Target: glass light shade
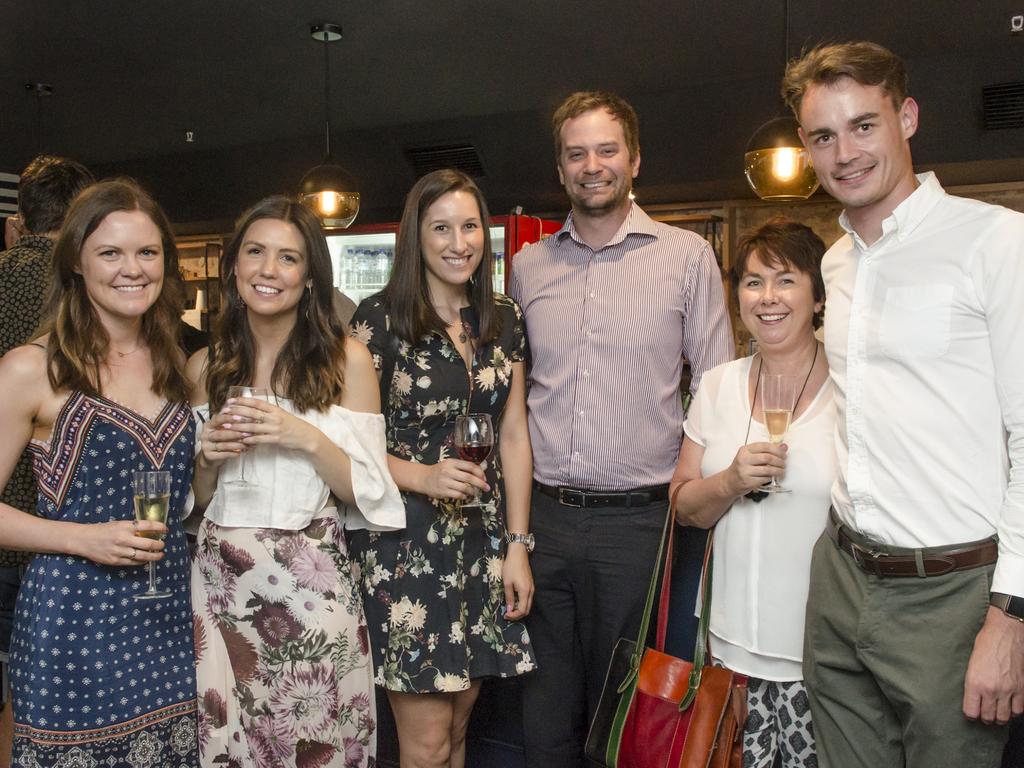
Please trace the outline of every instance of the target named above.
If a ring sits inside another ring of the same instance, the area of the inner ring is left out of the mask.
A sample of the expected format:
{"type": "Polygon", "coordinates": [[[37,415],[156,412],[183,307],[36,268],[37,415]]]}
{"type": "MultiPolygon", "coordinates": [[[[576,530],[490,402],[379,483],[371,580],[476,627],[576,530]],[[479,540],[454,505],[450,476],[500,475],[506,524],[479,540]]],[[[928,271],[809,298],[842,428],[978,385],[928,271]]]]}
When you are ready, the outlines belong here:
{"type": "Polygon", "coordinates": [[[813,168],[809,154],[802,144],[797,131],[798,125],[795,119],[783,117],[772,120],[760,127],[749,142],[745,156],[745,175],[750,186],[761,199],[777,201],[790,201],[806,199],[818,188],[819,183],[813,168]]]}
{"type": "Polygon", "coordinates": [[[327,227],[346,228],[352,224],[358,215],[360,204],[360,196],[354,178],[340,166],[328,162],[313,168],[304,176],[300,184],[300,199],[316,213],[327,227]]]}

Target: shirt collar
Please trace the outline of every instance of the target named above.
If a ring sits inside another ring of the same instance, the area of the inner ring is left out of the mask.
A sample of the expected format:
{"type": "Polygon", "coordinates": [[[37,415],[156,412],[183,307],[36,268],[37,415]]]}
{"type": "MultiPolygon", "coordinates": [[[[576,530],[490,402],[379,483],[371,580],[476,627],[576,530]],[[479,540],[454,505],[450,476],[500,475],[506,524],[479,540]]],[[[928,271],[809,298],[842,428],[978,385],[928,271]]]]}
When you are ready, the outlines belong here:
{"type": "MultiPolygon", "coordinates": [[[[658,235],[656,223],[633,201],[627,215],[620,227],[604,247],[608,247],[620,244],[629,234],[636,234],[654,237],[658,235]]],[[[554,236],[556,244],[561,245],[564,240],[571,237],[575,242],[581,245],[586,245],[578,234],[575,227],[572,213],[570,212],[563,226],[554,236]]]]}
{"type": "Polygon", "coordinates": [[[35,250],[48,252],[52,250],[54,243],[52,239],[43,236],[31,234],[27,234],[20,237],[16,242],[14,247],[21,248],[27,248],[35,250]]]}
{"type": "MultiPolygon", "coordinates": [[[[882,235],[877,242],[884,240],[894,233],[897,239],[901,240],[910,235],[945,194],[944,190],[933,171],[915,175],[919,186],[894,209],[892,213],[882,223],[882,235]]],[[[859,250],[864,251],[870,249],[852,227],[845,209],[839,217],[839,224],[852,238],[859,250]]]]}

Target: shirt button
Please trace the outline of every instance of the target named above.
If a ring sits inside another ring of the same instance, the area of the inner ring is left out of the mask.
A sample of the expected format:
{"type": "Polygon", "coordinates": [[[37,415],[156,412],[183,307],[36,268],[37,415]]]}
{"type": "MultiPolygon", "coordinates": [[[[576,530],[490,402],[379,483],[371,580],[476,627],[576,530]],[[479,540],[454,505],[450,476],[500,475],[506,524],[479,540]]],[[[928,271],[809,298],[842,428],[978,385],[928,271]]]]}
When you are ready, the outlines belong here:
{"type": "Polygon", "coordinates": [[[584,411],[582,410],[578,412],[581,417],[584,416],[584,411]]]}
{"type": "Polygon", "coordinates": [[[596,297],[596,293],[593,291],[591,291],[589,295],[590,299],[591,297],[592,299],[596,297]]]}
{"type": "Polygon", "coordinates": [[[588,329],[588,330],[585,331],[585,336],[589,337],[592,335],[592,331],[588,329]]]}
{"type": "Polygon", "coordinates": [[[589,377],[589,372],[588,370],[584,370],[581,374],[585,377],[589,377]]]}

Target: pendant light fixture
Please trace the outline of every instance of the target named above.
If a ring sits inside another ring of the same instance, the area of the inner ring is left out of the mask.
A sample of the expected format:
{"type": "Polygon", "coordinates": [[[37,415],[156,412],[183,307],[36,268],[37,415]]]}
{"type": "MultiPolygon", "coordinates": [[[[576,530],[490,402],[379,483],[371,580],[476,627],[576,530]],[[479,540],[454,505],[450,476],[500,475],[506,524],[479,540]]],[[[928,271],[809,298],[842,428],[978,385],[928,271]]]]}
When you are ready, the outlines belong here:
{"type": "MultiPolygon", "coordinates": [[[[806,199],[818,188],[819,183],[812,166],[810,155],[800,140],[797,121],[791,115],[770,120],[757,129],[748,143],[745,159],[745,175],[750,186],[761,199],[772,201],[794,201],[806,199]]],[[[789,45],[789,0],[785,0],[784,69],[788,61],[789,45]]]]}
{"type": "Polygon", "coordinates": [[[350,173],[335,162],[331,152],[329,44],[340,40],[342,36],[342,25],[331,23],[314,23],[310,29],[311,38],[323,44],[324,56],[324,111],[326,131],[326,156],[323,162],[306,173],[300,183],[300,199],[319,215],[326,227],[346,228],[352,224],[359,212],[360,196],[355,180],[350,173]]]}

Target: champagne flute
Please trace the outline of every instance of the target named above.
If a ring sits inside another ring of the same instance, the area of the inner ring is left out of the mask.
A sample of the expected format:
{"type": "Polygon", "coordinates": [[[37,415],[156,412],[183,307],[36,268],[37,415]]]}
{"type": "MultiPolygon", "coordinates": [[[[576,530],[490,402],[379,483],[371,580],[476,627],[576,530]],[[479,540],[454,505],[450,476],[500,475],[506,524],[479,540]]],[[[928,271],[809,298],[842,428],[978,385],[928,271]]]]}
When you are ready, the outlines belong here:
{"type": "MultiPolygon", "coordinates": [[[[226,482],[226,484],[241,487],[251,487],[259,484],[258,478],[254,476],[248,455],[255,449],[251,446],[239,456],[239,476],[226,482]]],[[[269,391],[263,388],[244,386],[230,386],[228,390],[228,399],[247,398],[254,398],[264,400],[269,400],[269,391]]],[[[243,425],[247,422],[235,422],[236,426],[243,425]]]]}
{"type": "MultiPolygon", "coordinates": [[[[479,464],[483,464],[490,455],[494,444],[494,432],[490,414],[459,415],[456,419],[454,438],[454,444],[459,457],[464,460],[479,464]]],[[[470,500],[463,502],[463,506],[482,506],[482,501],[480,489],[476,487],[474,495],[470,500]]]]}
{"type": "MultiPolygon", "coordinates": [[[[171,480],[171,473],[167,471],[138,471],[133,473],[133,496],[135,519],[139,521],[149,520],[159,522],[166,525],[168,515],[171,480]]],[[[170,598],[170,591],[157,591],[156,562],[151,560],[148,564],[149,585],[147,591],[133,595],[136,600],[170,598]]],[[[162,540],[165,534],[152,531],[136,531],[137,536],[158,540],[162,540]]]]}
{"type": "MultiPolygon", "coordinates": [[[[796,378],[788,375],[765,373],[762,377],[761,384],[764,422],[769,435],[769,441],[773,444],[781,444],[791,423],[796,389],[796,378]]],[[[778,483],[777,477],[773,476],[769,484],[762,486],[759,490],[771,493],[787,493],[791,490],[778,483]]]]}

